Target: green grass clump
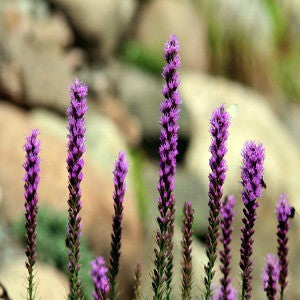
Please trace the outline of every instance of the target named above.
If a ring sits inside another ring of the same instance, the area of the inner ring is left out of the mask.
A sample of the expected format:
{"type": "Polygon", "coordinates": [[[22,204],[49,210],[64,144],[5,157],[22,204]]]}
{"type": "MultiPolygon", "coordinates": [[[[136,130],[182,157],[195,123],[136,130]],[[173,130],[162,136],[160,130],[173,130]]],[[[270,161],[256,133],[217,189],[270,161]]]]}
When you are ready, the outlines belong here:
{"type": "Polygon", "coordinates": [[[132,166],[133,177],[135,184],[135,192],[137,200],[138,211],[140,218],[144,223],[143,225],[146,226],[146,220],[148,220],[149,212],[149,200],[148,196],[146,192],[146,188],[145,183],[143,179],[143,160],[144,162],[143,154],[139,151],[133,150],[130,152],[131,168],[132,166]]]}
{"type": "Polygon", "coordinates": [[[157,53],[153,53],[150,51],[142,47],[137,41],[133,40],[129,40],[124,43],[120,50],[120,57],[122,61],[131,65],[137,66],[143,70],[156,75],[160,75],[163,65],[163,60],[162,55],[157,55],[157,53]]]}
{"type": "MultiPolygon", "coordinates": [[[[67,263],[68,265],[68,255],[65,243],[67,223],[67,215],[45,206],[39,208],[38,216],[37,237],[37,260],[53,266],[67,274],[68,274],[67,263]]],[[[92,299],[92,292],[93,286],[90,274],[90,262],[93,258],[92,253],[88,246],[87,240],[83,236],[81,242],[81,257],[80,264],[81,262],[80,279],[82,280],[83,288],[85,295],[85,299],[92,299]]],[[[13,228],[17,238],[25,245],[25,232],[24,223],[25,219],[22,219],[14,224],[13,228]]]]}

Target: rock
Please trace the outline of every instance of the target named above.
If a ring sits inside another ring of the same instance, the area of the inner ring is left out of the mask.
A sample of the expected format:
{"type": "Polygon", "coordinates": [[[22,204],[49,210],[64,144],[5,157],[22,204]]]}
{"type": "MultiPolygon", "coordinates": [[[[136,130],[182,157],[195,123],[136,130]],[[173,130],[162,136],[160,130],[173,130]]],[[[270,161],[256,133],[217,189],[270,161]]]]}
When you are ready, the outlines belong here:
{"type": "MultiPolygon", "coordinates": [[[[89,105],[89,107],[86,119],[86,150],[89,157],[93,159],[93,163],[110,173],[112,173],[114,163],[119,151],[124,151],[128,153],[128,148],[122,135],[115,124],[109,118],[98,112],[96,108],[92,105],[89,105]]],[[[66,120],[58,117],[54,114],[40,109],[33,111],[32,116],[33,120],[39,124],[39,126],[52,133],[59,136],[62,139],[66,139],[67,133],[66,120]]],[[[132,189],[132,182],[128,188],[132,189]]]]}
{"type": "MultiPolygon", "coordinates": [[[[265,98],[256,93],[237,84],[231,83],[223,79],[217,79],[196,73],[184,73],[181,77],[182,84],[181,89],[183,99],[191,115],[192,131],[192,140],[187,154],[186,161],[187,168],[197,176],[208,186],[209,164],[208,166],[209,155],[208,148],[210,143],[209,128],[209,121],[212,109],[224,102],[231,111],[231,104],[238,110],[237,116],[232,118],[226,160],[229,167],[225,184],[225,194],[234,193],[238,199],[235,238],[235,253],[234,258],[238,257],[239,241],[239,228],[241,224],[240,178],[241,150],[245,141],[250,139],[263,142],[266,151],[265,170],[264,178],[267,187],[261,200],[256,227],[254,258],[255,262],[254,277],[256,282],[260,282],[260,275],[265,254],[275,250],[276,233],[275,205],[281,193],[286,193],[297,212],[300,208],[298,199],[300,191],[299,181],[300,177],[298,170],[300,163],[300,151],[292,136],[284,125],[269,107],[265,98]]],[[[290,262],[292,261],[290,282],[291,286],[300,279],[300,262],[296,255],[300,248],[300,243],[296,241],[295,236],[291,234],[292,238],[290,262]]],[[[295,218],[293,231],[299,228],[300,224],[299,220],[295,218]]],[[[299,297],[296,291],[291,291],[291,295],[299,297]]],[[[257,299],[263,298],[261,294],[256,294],[257,299]]],[[[234,265],[238,264],[237,258],[234,265]]]]}
{"type": "MultiPolygon", "coordinates": [[[[181,225],[182,215],[182,211],[184,202],[189,201],[193,202],[193,207],[195,211],[195,218],[197,221],[196,231],[201,234],[205,233],[207,228],[207,204],[206,187],[201,180],[190,171],[183,166],[178,166],[175,176],[175,186],[174,193],[176,201],[176,219],[181,225]]],[[[143,180],[145,184],[145,192],[147,197],[152,200],[148,202],[147,207],[151,213],[152,216],[157,214],[157,203],[158,193],[157,188],[159,167],[158,162],[152,163],[154,162],[144,161],[142,168],[143,180]]]]}
{"type": "MultiPolygon", "coordinates": [[[[54,299],[61,300],[65,299],[67,295],[67,291],[68,283],[67,279],[62,273],[50,266],[42,263],[37,263],[35,271],[36,291],[36,298],[45,299],[54,299]]],[[[18,258],[6,265],[1,268],[0,273],[1,282],[7,290],[8,294],[11,299],[20,300],[26,298],[27,291],[26,290],[26,270],[24,264],[26,258],[18,258]]]]}
{"type": "MultiPolygon", "coordinates": [[[[151,140],[155,139],[158,140],[160,129],[159,120],[161,115],[160,110],[160,105],[163,99],[161,92],[163,81],[138,69],[124,66],[120,68],[119,72],[120,76],[116,82],[118,85],[118,92],[120,100],[124,102],[125,105],[132,114],[137,117],[141,124],[144,138],[151,140]]],[[[180,124],[179,135],[188,141],[190,137],[190,127],[188,113],[184,103],[181,107],[180,124]]]]}
{"type": "Polygon", "coordinates": [[[107,57],[111,55],[118,44],[119,39],[128,27],[135,12],[137,4],[135,0],[105,0],[101,1],[93,0],[86,0],[84,6],[80,0],[52,0],[52,2],[66,13],[75,29],[79,32],[83,40],[89,41],[94,49],[97,56],[107,57]]]}
{"type": "Polygon", "coordinates": [[[137,25],[137,29],[136,38],[142,47],[144,48],[154,55],[162,56],[162,49],[164,44],[172,33],[176,34],[180,40],[181,48],[182,65],[186,68],[198,69],[202,70],[206,69],[208,61],[207,57],[206,40],[204,25],[193,4],[192,1],[168,0],[156,0],[152,1],[148,1],[139,17],[139,22],[137,25]]]}
{"type": "MultiPolygon", "coordinates": [[[[39,204],[49,204],[54,208],[65,212],[67,208],[68,189],[67,191],[66,150],[65,125],[54,116],[45,118],[40,115],[33,117],[21,110],[0,102],[0,140],[9,142],[2,142],[0,146],[0,163],[2,167],[0,171],[0,185],[3,190],[2,208],[7,219],[11,222],[23,215],[23,171],[22,167],[24,156],[22,148],[25,136],[31,128],[40,128],[41,132],[40,138],[41,142],[41,179],[39,191],[39,204]]],[[[111,223],[113,208],[112,196],[113,188],[112,174],[113,164],[110,165],[110,172],[102,159],[95,160],[96,155],[104,155],[105,151],[100,152],[100,145],[108,151],[113,151],[113,145],[107,145],[113,137],[113,135],[94,144],[94,156],[88,151],[85,156],[84,179],[82,183],[83,197],[83,207],[82,211],[83,229],[95,254],[108,257],[110,246],[111,223]]],[[[122,289],[127,292],[133,278],[128,275],[128,269],[135,264],[137,254],[140,250],[141,240],[141,227],[136,208],[136,201],[131,183],[128,179],[128,191],[125,198],[124,223],[122,246],[122,264],[120,277],[122,289]]],[[[109,129],[104,120],[100,125],[109,129]]],[[[112,159],[112,155],[105,155],[106,160],[112,159]]],[[[95,136],[98,131],[94,128],[95,136]]],[[[97,138],[101,138],[98,132],[97,138]]]]}
{"type": "Polygon", "coordinates": [[[109,96],[101,100],[100,107],[102,112],[107,116],[117,125],[118,129],[122,134],[125,139],[127,144],[131,147],[136,147],[140,144],[141,140],[142,131],[140,122],[137,117],[130,114],[126,106],[119,100],[109,96]]]}
{"type": "Polygon", "coordinates": [[[27,100],[27,105],[47,107],[53,108],[61,112],[65,112],[68,102],[68,90],[67,88],[71,83],[73,79],[73,75],[68,64],[67,56],[53,56],[55,55],[45,56],[45,53],[37,53],[30,51],[24,51],[23,73],[24,83],[24,95],[27,100]]]}
{"type": "MultiPolygon", "coordinates": [[[[80,60],[74,63],[74,51],[65,51],[65,47],[71,45],[73,40],[73,36],[63,16],[58,14],[51,15],[46,11],[40,16],[36,10],[42,2],[38,2],[39,4],[31,6],[32,2],[22,0],[20,1],[4,1],[0,8],[0,35],[2,42],[0,52],[0,96],[7,98],[26,106],[42,106],[64,112],[68,102],[68,92],[66,88],[72,81],[74,69],[81,64],[80,60]]],[[[76,59],[81,58],[77,54],[76,59]]]]}

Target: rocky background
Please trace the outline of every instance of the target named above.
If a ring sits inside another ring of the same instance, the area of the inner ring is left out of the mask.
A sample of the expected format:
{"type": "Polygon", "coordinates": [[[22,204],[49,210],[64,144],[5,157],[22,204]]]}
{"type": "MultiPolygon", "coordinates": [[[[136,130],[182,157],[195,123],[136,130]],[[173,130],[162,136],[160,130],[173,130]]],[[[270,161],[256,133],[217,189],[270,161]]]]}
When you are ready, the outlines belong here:
{"type": "MultiPolygon", "coordinates": [[[[66,122],[65,111],[68,104],[68,88],[75,75],[89,85],[89,110],[87,116],[87,148],[83,187],[83,228],[84,232],[82,277],[90,300],[89,260],[96,255],[103,255],[108,258],[111,228],[112,202],[112,173],[113,163],[119,150],[124,150],[130,155],[130,167],[126,200],[120,279],[121,299],[130,299],[133,269],[137,260],[141,260],[143,268],[143,296],[151,298],[150,273],[152,269],[153,241],[156,211],[158,168],[157,160],[162,79],[160,73],[163,65],[162,48],[169,35],[174,32],[180,39],[182,50],[181,86],[182,108],[179,146],[180,150],[176,186],[177,212],[178,219],[175,238],[176,266],[174,290],[174,299],[178,299],[180,268],[180,226],[183,201],[192,201],[196,211],[194,251],[194,291],[198,294],[202,289],[205,235],[207,226],[207,183],[210,136],[208,132],[210,113],[215,106],[225,103],[232,115],[227,161],[229,168],[225,189],[226,193],[233,193],[240,200],[240,152],[246,138],[263,141],[266,149],[265,180],[267,188],[260,202],[259,215],[256,226],[254,260],[255,299],[263,299],[260,275],[265,254],[275,250],[276,238],[275,204],[281,193],[286,193],[298,212],[300,211],[300,2],[296,0],[273,1],[269,0],[66,0],[0,0],[0,260],[0,280],[7,288],[13,300],[26,298],[22,219],[23,213],[23,146],[25,136],[33,127],[41,128],[42,151],[38,253],[37,278],[37,295],[39,299],[65,299],[67,292],[65,271],[66,253],[64,242],[67,197],[66,150],[66,122]]],[[[290,275],[287,299],[300,299],[300,292],[297,283],[300,279],[300,221],[297,213],[291,229],[290,250],[290,275]]],[[[238,201],[235,224],[233,270],[235,285],[239,288],[239,231],[242,202],[238,201]]]]}

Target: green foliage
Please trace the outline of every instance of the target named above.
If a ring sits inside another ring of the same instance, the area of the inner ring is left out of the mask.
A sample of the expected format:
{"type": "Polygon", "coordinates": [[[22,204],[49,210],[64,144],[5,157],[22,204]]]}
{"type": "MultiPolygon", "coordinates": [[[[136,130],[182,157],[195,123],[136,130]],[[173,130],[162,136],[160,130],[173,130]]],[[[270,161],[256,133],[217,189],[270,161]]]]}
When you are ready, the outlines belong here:
{"type": "Polygon", "coordinates": [[[281,58],[278,64],[277,68],[277,73],[279,74],[279,78],[281,85],[283,91],[289,100],[294,101],[300,101],[300,83],[299,79],[300,73],[300,45],[294,49],[291,53],[281,58]]]}
{"type": "MultiPolygon", "coordinates": [[[[48,207],[43,206],[39,208],[38,216],[37,237],[37,259],[51,265],[68,274],[67,263],[68,265],[68,255],[65,243],[67,223],[67,216],[48,207]]],[[[83,289],[87,299],[92,299],[92,292],[93,286],[90,274],[90,261],[94,258],[88,246],[87,240],[83,237],[81,244],[81,263],[80,278],[82,281],[83,289]]],[[[24,219],[23,219],[14,224],[14,232],[19,240],[25,244],[25,236],[24,219]]]]}
{"type": "Polygon", "coordinates": [[[153,53],[147,49],[143,48],[136,40],[131,40],[124,43],[120,50],[120,58],[125,62],[129,64],[134,65],[150,73],[157,75],[161,73],[163,66],[163,60],[162,56],[157,53],[153,53]]]}
{"type": "MultiPolygon", "coordinates": [[[[138,210],[141,220],[146,221],[149,214],[149,207],[148,205],[149,199],[146,192],[145,183],[143,179],[143,156],[141,152],[136,151],[132,150],[130,153],[131,165],[131,167],[135,184],[135,191],[138,203],[138,210]]],[[[148,224],[143,224],[146,225],[148,224]]]]}

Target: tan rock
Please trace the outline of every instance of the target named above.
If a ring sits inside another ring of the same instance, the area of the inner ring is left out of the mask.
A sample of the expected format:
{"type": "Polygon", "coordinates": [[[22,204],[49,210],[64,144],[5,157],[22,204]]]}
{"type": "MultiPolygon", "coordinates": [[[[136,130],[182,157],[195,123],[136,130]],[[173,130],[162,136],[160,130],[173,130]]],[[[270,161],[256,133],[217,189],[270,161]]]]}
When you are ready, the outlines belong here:
{"type": "MultiPolygon", "coordinates": [[[[66,299],[68,286],[68,282],[66,278],[62,273],[50,266],[42,263],[37,263],[35,271],[36,271],[35,277],[36,287],[36,299],[52,299],[61,300],[66,299]]],[[[24,263],[26,258],[18,258],[3,267],[0,271],[0,280],[3,285],[6,289],[10,298],[17,300],[27,299],[27,293],[26,289],[27,285],[26,277],[27,275],[24,263]]]]}
{"type": "Polygon", "coordinates": [[[66,88],[74,78],[73,71],[82,62],[80,55],[76,55],[77,59],[76,65],[74,62],[74,51],[66,51],[65,47],[71,45],[73,41],[73,35],[63,16],[57,14],[49,15],[45,9],[37,9],[43,3],[39,2],[34,5],[30,2],[22,0],[20,1],[9,1],[5,0],[3,4],[0,8],[0,37],[3,42],[1,46],[0,67],[0,95],[20,103],[27,106],[39,106],[51,108],[61,112],[65,111],[68,101],[68,91],[66,88]],[[40,10],[45,12],[38,13],[40,10]]]}
{"type": "Polygon", "coordinates": [[[201,20],[192,1],[168,0],[156,0],[150,1],[145,6],[139,17],[140,22],[139,22],[136,36],[140,45],[155,55],[162,56],[162,47],[172,33],[176,34],[179,38],[182,50],[181,53],[183,68],[201,69],[202,70],[206,68],[207,64],[207,54],[204,25],[201,20]]]}

